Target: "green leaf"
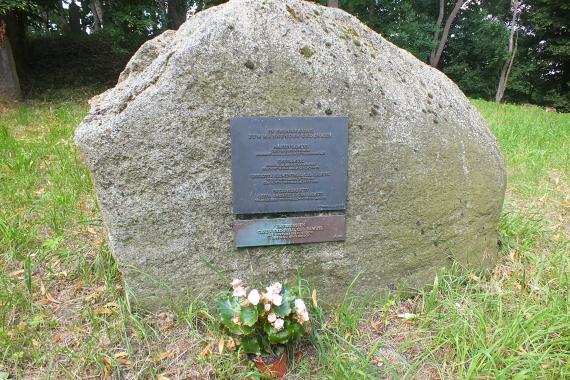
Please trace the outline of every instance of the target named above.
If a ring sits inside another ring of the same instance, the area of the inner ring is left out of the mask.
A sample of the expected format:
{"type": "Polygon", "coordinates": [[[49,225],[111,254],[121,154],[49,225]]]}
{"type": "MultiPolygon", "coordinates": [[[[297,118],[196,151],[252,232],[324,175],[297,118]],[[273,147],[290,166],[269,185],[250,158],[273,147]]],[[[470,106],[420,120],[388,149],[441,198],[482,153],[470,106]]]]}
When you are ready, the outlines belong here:
{"type": "Polygon", "coordinates": [[[242,324],[246,326],[252,326],[257,322],[258,318],[258,314],[257,309],[254,305],[250,305],[250,306],[241,309],[240,317],[241,319],[242,324]]]}
{"type": "Polygon", "coordinates": [[[271,344],[285,344],[294,340],[298,338],[302,334],[303,330],[302,326],[296,322],[290,321],[285,321],[284,327],[281,331],[277,331],[275,328],[271,327],[266,328],[265,332],[266,331],[268,339],[271,344]]]}
{"type": "Polygon", "coordinates": [[[228,325],[224,324],[228,330],[232,333],[236,335],[245,335],[250,334],[253,330],[253,328],[248,326],[243,325],[239,325],[239,326],[233,323],[232,323],[228,325]]]}
{"type": "Polygon", "coordinates": [[[241,307],[238,303],[229,299],[224,300],[220,300],[217,304],[217,309],[222,321],[225,325],[226,322],[231,322],[232,318],[239,314],[241,307]]]}
{"type": "Polygon", "coordinates": [[[241,325],[237,325],[231,320],[236,316],[240,316],[242,309],[239,299],[235,298],[229,298],[231,299],[222,300],[217,303],[217,308],[222,324],[232,333],[238,335],[250,334],[253,330],[251,326],[241,325]]]}
{"type": "Polygon", "coordinates": [[[282,297],[282,304],[278,307],[274,309],[275,314],[280,317],[285,317],[289,315],[292,311],[292,304],[294,301],[295,297],[290,291],[288,287],[284,286],[282,289],[281,293],[282,297]]]}
{"type": "Polygon", "coordinates": [[[260,354],[261,354],[261,346],[257,337],[253,335],[249,336],[246,336],[241,339],[241,341],[240,345],[243,351],[247,353],[260,354]]]}
{"type": "Polygon", "coordinates": [[[292,310],[290,303],[283,300],[283,303],[278,307],[274,309],[274,313],[278,316],[283,318],[290,314],[292,310]]]}

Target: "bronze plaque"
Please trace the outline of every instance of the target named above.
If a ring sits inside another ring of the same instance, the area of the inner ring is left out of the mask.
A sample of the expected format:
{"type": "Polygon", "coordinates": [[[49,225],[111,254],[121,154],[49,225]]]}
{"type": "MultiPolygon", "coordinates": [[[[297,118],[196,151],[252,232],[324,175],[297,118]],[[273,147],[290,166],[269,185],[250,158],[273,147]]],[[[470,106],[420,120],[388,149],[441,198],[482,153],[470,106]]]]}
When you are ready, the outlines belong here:
{"type": "Polygon", "coordinates": [[[268,219],[236,220],[234,227],[234,239],[236,247],[242,247],[276,245],[306,243],[330,241],[341,241],[345,239],[345,232],[346,228],[344,215],[332,215],[328,216],[298,217],[268,219]]]}
{"type": "Polygon", "coordinates": [[[346,117],[238,117],[231,120],[233,208],[236,214],[342,210],[346,208],[347,192],[347,172],[348,122],[346,117]]]}

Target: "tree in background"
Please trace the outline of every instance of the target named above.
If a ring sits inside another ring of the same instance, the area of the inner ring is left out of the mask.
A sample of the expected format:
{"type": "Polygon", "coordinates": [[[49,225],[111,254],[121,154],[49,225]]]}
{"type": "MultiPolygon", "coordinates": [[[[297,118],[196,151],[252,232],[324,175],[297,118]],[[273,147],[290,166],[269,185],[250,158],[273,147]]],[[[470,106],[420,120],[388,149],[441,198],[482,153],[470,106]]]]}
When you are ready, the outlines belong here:
{"type": "Polygon", "coordinates": [[[13,56],[11,46],[7,32],[7,25],[5,20],[0,15],[0,101],[12,101],[21,99],[21,92],[18,75],[17,76],[16,65],[13,56]]]}
{"type": "Polygon", "coordinates": [[[502,17],[497,17],[504,9],[496,9],[492,10],[485,6],[478,4],[463,12],[460,18],[454,26],[440,64],[442,71],[458,84],[460,88],[470,96],[488,99],[493,98],[496,92],[497,84],[501,69],[507,57],[506,49],[508,37],[508,32],[502,17]]]}
{"type": "Polygon", "coordinates": [[[510,24],[510,33],[508,47],[509,58],[505,62],[501,70],[499,81],[495,98],[496,103],[500,103],[503,98],[505,91],[507,87],[507,83],[514,61],[517,52],[518,42],[519,17],[523,8],[521,0],[511,0],[511,6],[512,18],[510,24]]]}
{"type": "MultiPolygon", "coordinates": [[[[537,79],[530,101],[540,104],[553,106],[564,112],[570,112],[570,22],[570,2],[566,0],[526,0],[525,2],[529,7],[528,11],[523,14],[522,25],[530,30],[528,38],[530,47],[528,53],[531,57],[533,71],[525,73],[537,79]]],[[[528,61],[522,63],[526,65],[528,61]]]]}
{"type": "Polygon", "coordinates": [[[447,18],[443,28],[441,31],[441,24],[444,18],[445,4],[445,0],[440,0],[439,5],[439,12],[436,24],[436,31],[434,35],[434,42],[437,42],[437,48],[431,53],[429,62],[431,66],[438,67],[443,51],[447,43],[451,27],[461,9],[467,6],[471,0],[456,0],[447,18]]]}
{"type": "MultiPolygon", "coordinates": [[[[409,51],[421,60],[439,68],[458,84],[467,95],[481,98],[552,105],[561,110],[570,110],[568,95],[570,64],[570,47],[568,25],[570,18],[570,2],[563,0],[318,0],[321,4],[341,8],[355,16],[393,43],[409,51]]],[[[113,83],[131,54],[145,41],[169,29],[178,29],[190,14],[227,1],[219,0],[0,0],[0,17],[4,20],[6,33],[4,39],[9,42],[13,58],[9,58],[8,42],[2,47],[0,90],[7,93],[5,79],[20,76],[22,87],[26,93],[32,88],[45,88],[95,82],[107,86],[113,83]]]]}

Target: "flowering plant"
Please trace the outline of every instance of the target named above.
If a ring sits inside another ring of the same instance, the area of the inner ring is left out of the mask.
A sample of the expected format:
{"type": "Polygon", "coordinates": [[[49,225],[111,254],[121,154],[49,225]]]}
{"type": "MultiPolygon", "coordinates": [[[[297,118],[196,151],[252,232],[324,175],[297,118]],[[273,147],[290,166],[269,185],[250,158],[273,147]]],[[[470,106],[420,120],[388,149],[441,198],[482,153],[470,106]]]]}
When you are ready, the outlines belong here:
{"type": "Polygon", "coordinates": [[[235,344],[240,346],[244,352],[260,355],[273,353],[272,346],[291,342],[299,338],[306,330],[306,324],[309,320],[309,315],[304,301],[296,296],[290,288],[277,282],[268,287],[263,292],[256,289],[249,289],[245,287],[241,280],[235,278],[232,282],[232,294],[218,301],[217,306],[219,317],[224,327],[235,336],[235,344]]]}

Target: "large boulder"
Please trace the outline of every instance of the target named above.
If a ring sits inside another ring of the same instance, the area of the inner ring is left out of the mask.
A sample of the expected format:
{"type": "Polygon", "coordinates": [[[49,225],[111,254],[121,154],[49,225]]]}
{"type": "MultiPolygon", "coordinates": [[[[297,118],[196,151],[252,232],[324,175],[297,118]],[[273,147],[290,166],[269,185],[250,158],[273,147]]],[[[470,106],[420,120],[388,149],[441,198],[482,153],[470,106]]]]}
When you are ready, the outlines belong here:
{"type": "Polygon", "coordinates": [[[456,260],[467,266],[488,267],[494,263],[497,251],[497,227],[505,191],[505,175],[501,153],[484,120],[451,79],[390,43],[344,11],[297,0],[234,0],[194,15],[176,32],[169,31],[144,44],[129,62],[116,87],[91,100],[91,111],[76,132],[75,140],[92,173],[112,250],[136,303],[153,309],[176,297],[196,298],[225,287],[233,276],[253,282],[302,276],[318,289],[321,300],[339,302],[354,279],[353,292],[378,296],[401,283],[412,288],[431,283],[438,269],[456,260]],[[232,227],[235,217],[232,211],[230,117],[239,116],[321,115],[347,115],[349,122],[347,241],[240,249],[234,249],[232,227]]]}

